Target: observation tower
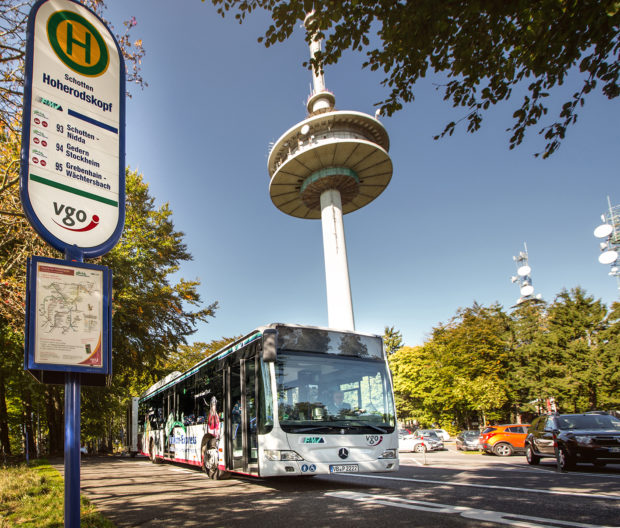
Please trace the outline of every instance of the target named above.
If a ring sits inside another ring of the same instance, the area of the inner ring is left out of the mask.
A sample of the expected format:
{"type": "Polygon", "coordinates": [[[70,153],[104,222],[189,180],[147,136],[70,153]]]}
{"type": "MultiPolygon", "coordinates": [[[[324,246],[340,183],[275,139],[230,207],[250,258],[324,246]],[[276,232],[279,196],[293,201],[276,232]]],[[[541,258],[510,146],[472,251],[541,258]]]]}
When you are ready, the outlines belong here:
{"type": "MultiPolygon", "coordinates": [[[[313,90],[307,102],[308,117],[285,132],[273,145],[268,158],[268,169],[270,177],[270,196],[275,206],[283,212],[294,217],[309,219],[321,219],[323,236],[329,327],[354,331],[354,320],[344,230],[343,215],[358,210],[378,197],[388,185],[393,169],[389,154],[389,137],[384,127],[376,118],[361,112],[335,110],[335,95],[326,90],[323,73],[316,73],[313,68],[313,90]]],[[[311,58],[320,50],[321,40],[313,40],[310,46],[311,58]]],[[[312,12],[306,18],[304,27],[308,27],[312,12]]]]}

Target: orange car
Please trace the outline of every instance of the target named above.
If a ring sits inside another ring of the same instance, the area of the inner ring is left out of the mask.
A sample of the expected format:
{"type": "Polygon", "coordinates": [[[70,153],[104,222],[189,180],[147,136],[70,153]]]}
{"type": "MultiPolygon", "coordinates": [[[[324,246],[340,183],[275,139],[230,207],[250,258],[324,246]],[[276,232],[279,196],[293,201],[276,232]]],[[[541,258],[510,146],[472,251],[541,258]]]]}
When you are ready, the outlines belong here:
{"type": "Polygon", "coordinates": [[[479,442],[483,450],[488,453],[500,456],[510,456],[516,452],[524,452],[525,448],[525,440],[529,428],[529,424],[511,424],[507,425],[498,425],[486,427],[481,433],[479,438],[479,442]]]}

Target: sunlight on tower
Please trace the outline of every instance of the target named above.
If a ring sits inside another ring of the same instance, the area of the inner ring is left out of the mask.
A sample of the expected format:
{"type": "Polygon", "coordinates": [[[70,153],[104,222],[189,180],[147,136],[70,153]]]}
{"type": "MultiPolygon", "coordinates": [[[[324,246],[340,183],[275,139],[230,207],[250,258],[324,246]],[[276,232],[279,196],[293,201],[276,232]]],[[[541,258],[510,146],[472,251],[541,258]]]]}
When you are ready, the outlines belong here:
{"type": "MultiPolygon", "coordinates": [[[[324,74],[313,71],[313,90],[307,102],[308,117],[284,133],[274,144],[269,153],[270,196],[275,206],[283,212],[294,217],[309,219],[321,219],[323,236],[329,327],[354,331],[354,319],[344,232],[343,215],[360,209],[380,195],[390,182],[393,169],[389,154],[389,138],[385,129],[376,117],[353,111],[340,111],[335,109],[335,96],[325,88],[324,74]]],[[[321,40],[313,40],[310,46],[311,58],[320,50],[321,40]]],[[[307,30],[314,13],[310,13],[304,22],[307,30]]]]}

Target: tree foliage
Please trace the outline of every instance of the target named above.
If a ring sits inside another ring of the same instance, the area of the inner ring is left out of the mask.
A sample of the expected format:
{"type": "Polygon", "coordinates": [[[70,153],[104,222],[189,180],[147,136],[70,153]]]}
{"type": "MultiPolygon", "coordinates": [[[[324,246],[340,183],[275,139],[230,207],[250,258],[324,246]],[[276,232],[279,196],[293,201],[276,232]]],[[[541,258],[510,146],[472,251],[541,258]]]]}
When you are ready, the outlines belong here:
{"type": "MultiPolygon", "coordinates": [[[[187,345],[187,338],[194,333],[199,322],[205,322],[216,313],[217,301],[203,308],[198,290],[199,280],[176,279],[181,263],[193,259],[183,240],[183,233],[175,230],[168,204],[157,207],[142,176],[136,171],[126,170],[126,209],[125,228],[119,242],[114,249],[100,259],[100,263],[111,268],[113,273],[113,362],[114,374],[111,387],[102,388],[84,388],[83,407],[85,435],[95,437],[105,431],[111,434],[114,424],[123,416],[130,396],[136,395],[169,372],[169,358],[178,354],[179,348],[187,345]]],[[[108,449],[113,441],[108,438],[108,449]]]]}
{"type": "Polygon", "coordinates": [[[406,422],[416,420],[425,425],[439,424],[449,428],[454,425],[467,428],[492,421],[530,420],[536,413],[546,411],[546,399],[553,398],[561,412],[583,412],[588,410],[617,409],[620,405],[620,303],[615,303],[610,310],[600,301],[590,296],[580,287],[560,292],[552,303],[536,302],[523,303],[507,314],[499,304],[484,308],[476,303],[470,308],[462,309],[446,324],[440,324],[432,330],[430,338],[423,346],[401,348],[390,357],[397,406],[400,419],[406,422]]]}
{"type": "Polygon", "coordinates": [[[337,63],[347,49],[365,53],[364,67],[384,73],[385,99],[376,103],[388,116],[414,100],[416,82],[433,72],[446,79],[438,88],[460,113],[435,139],[452,134],[460,122],[466,122],[468,132],[476,132],[482,124],[484,112],[494,105],[515,96],[524,98],[514,112],[509,148],[519,145],[530,127],[537,127],[545,142],[542,155],[546,158],[558,149],[569,127],[577,121],[578,111],[592,91],[599,90],[610,99],[618,97],[620,4],[615,0],[571,0],[501,1],[483,0],[454,2],[381,0],[310,1],[306,0],[211,0],[222,16],[231,9],[240,22],[257,9],[269,10],[273,21],[259,40],[269,46],[287,39],[311,9],[316,11],[306,39],[324,38],[324,49],[311,64],[317,69],[337,63]],[[555,117],[548,118],[549,106],[547,99],[554,91],[559,92],[570,72],[579,69],[579,84],[555,117]]]}
{"type": "Polygon", "coordinates": [[[196,342],[191,345],[180,345],[176,351],[168,355],[165,366],[165,371],[170,372],[177,371],[184,372],[199,362],[215,353],[230,343],[242,337],[241,335],[229,338],[223,337],[220,339],[211,341],[210,343],[196,342]]]}
{"type": "MultiPolygon", "coordinates": [[[[31,443],[34,439],[33,414],[40,415],[43,426],[48,428],[47,447],[52,452],[62,449],[62,391],[60,387],[38,385],[23,369],[23,331],[24,327],[26,259],[32,254],[61,258],[60,254],[45,244],[34,232],[25,218],[21,206],[18,189],[21,114],[22,106],[27,18],[33,3],[19,0],[7,0],[0,3],[0,340],[3,352],[0,356],[0,449],[10,455],[12,445],[25,431],[31,443]]],[[[144,51],[141,40],[132,38],[131,33],[136,24],[135,17],[125,22],[123,31],[116,36],[125,59],[128,85],[146,86],[139,70],[144,51]]],[[[91,8],[104,19],[105,4],[103,0],[84,0],[84,4],[91,8]]],[[[181,333],[181,343],[190,332],[181,333]]]]}
{"type": "MultiPolygon", "coordinates": [[[[82,400],[83,433],[86,437],[107,436],[111,445],[112,430],[119,430],[129,396],[137,394],[167,372],[169,360],[196,330],[197,324],[213,316],[217,307],[216,301],[204,307],[198,291],[199,281],[178,278],[180,264],[192,258],[183,239],[183,233],[175,230],[168,204],[157,207],[142,176],[135,171],[126,170],[126,222],[122,237],[113,250],[97,261],[113,270],[113,365],[114,373],[111,388],[84,388],[82,400]]],[[[0,246],[0,282],[2,294],[0,309],[0,343],[4,352],[0,357],[0,442],[7,453],[12,449],[8,431],[11,425],[16,433],[15,424],[21,424],[32,431],[28,438],[34,438],[31,408],[40,411],[49,430],[47,436],[51,450],[62,449],[62,391],[58,388],[39,385],[23,371],[23,342],[26,257],[32,254],[50,254],[58,258],[62,257],[44,245],[21,214],[16,185],[0,195],[0,210],[16,213],[0,215],[4,237],[0,246]]],[[[13,152],[15,139],[7,132],[1,147],[13,152]]],[[[12,166],[10,156],[4,156],[1,162],[12,166]]]]}
{"type": "Polygon", "coordinates": [[[388,327],[386,326],[384,330],[383,340],[386,351],[388,354],[392,354],[403,346],[403,340],[402,333],[394,328],[394,326],[388,327]]]}

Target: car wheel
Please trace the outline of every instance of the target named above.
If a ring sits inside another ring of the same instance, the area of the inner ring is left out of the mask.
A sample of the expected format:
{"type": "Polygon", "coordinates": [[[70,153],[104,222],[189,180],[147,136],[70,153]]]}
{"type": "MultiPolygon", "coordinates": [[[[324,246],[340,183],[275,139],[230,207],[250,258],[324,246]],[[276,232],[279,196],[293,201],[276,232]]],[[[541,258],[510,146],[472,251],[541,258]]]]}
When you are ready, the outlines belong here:
{"type": "Polygon", "coordinates": [[[493,451],[496,455],[501,456],[511,456],[514,452],[514,451],[511,445],[507,443],[499,443],[494,446],[493,451]]]}
{"type": "Polygon", "coordinates": [[[427,450],[425,445],[421,443],[415,446],[414,451],[419,453],[423,453],[427,450]]]}
{"type": "Polygon", "coordinates": [[[527,444],[525,453],[528,464],[533,465],[538,465],[540,461],[540,457],[534,454],[531,446],[527,444]]]}
{"type": "Polygon", "coordinates": [[[569,454],[564,446],[559,446],[556,451],[556,457],[558,468],[562,471],[567,471],[575,467],[575,460],[569,454]]]}

